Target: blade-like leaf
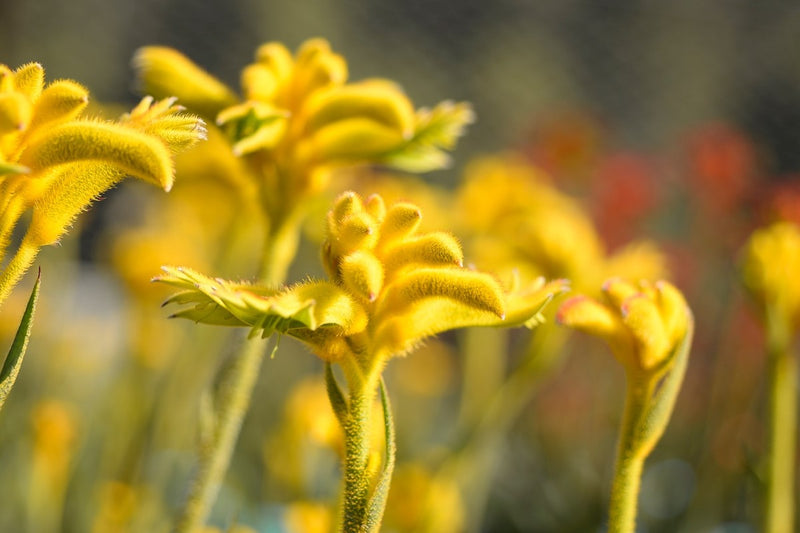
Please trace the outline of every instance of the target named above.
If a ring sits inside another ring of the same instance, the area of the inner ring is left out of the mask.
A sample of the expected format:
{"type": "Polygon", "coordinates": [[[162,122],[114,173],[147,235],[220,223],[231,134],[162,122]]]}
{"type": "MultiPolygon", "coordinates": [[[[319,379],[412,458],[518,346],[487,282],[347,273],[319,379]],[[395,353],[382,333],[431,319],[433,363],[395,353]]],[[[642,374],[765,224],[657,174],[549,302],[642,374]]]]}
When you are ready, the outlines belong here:
{"type": "Polygon", "coordinates": [[[36,305],[38,298],[41,279],[41,271],[40,271],[33,288],[20,324],[10,349],[0,373],[0,409],[3,406],[17,378],[27,347],[30,334],[36,305]]]}
{"type": "Polygon", "coordinates": [[[379,532],[395,464],[396,448],[396,443],[394,423],[390,402],[384,381],[381,378],[380,387],[380,393],[384,416],[385,440],[385,455],[383,469],[372,496],[369,502],[367,512],[367,533],[379,532]]]}
{"type": "Polygon", "coordinates": [[[347,417],[348,406],[340,387],[333,372],[331,362],[325,362],[325,379],[326,387],[329,399],[334,412],[343,428],[347,417]]]}

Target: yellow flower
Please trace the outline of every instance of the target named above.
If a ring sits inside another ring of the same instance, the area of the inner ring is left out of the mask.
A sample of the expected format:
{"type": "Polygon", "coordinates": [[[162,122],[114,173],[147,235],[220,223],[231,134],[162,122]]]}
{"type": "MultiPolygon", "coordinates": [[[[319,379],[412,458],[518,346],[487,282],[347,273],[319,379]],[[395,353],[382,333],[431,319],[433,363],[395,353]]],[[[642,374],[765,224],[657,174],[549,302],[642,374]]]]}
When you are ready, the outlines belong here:
{"type": "Polygon", "coordinates": [[[657,373],[672,362],[671,356],[688,331],[691,319],[688,307],[681,293],[668,282],[660,281],[653,284],[643,281],[637,285],[618,278],[612,278],[603,285],[604,304],[585,296],[576,296],[562,303],[557,315],[558,322],[572,328],[598,336],[607,342],[617,358],[628,369],[636,372],[657,373]]]}
{"type": "Polygon", "coordinates": [[[13,71],[0,64],[0,254],[5,251],[17,222],[27,210],[31,210],[31,220],[20,246],[0,277],[0,301],[33,260],[39,247],[57,242],[78,214],[84,210],[101,194],[129,175],[151,182],[166,190],[171,188],[174,177],[172,153],[186,148],[205,137],[204,123],[196,117],[182,112],[173,98],[155,102],[149,96],[118,122],[82,118],[81,114],[88,101],[88,91],[75,81],[59,80],[45,86],[43,68],[38,63],[29,63],[13,71]]]}
{"type": "Polygon", "coordinates": [[[471,163],[458,193],[457,212],[462,213],[464,233],[469,236],[479,264],[485,264],[492,268],[506,268],[510,265],[522,269],[523,278],[542,275],[549,278],[563,277],[571,280],[576,287],[595,286],[597,267],[603,260],[603,247],[589,218],[576,201],[561,193],[548,183],[547,177],[539,170],[514,157],[496,157],[481,159],[471,163]]]}
{"type": "Polygon", "coordinates": [[[482,267],[504,272],[514,268],[523,280],[539,276],[569,279],[575,288],[582,291],[591,291],[609,276],[622,276],[637,279],[659,279],[665,276],[665,260],[655,246],[649,243],[633,243],[613,255],[608,255],[591,219],[577,200],[561,192],[550,183],[549,177],[517,156],[506,155],[478,159],[470,164],[458,193],[455,211],[462,214],[461,231],[466,237],[475,262],[482,267]]]}
{"type": "Polygon", "coordinates": [[[386,530],[401,533],[456,533],[464,531],[465,512],[463,500],[455,481],[444,476],[435,476],[420,464],[412,463],[399,466],[388,498],[385,521],[386,530]]]}
{"type": "Polygon", "coordinates": [[[141,504],[141,494],[137,488],[125,483],[113,481],[107,481],[101,487],[100,504],[93,522],[92,533],[106,532],[111,533],[122,533],[130,530],[129,526],[141,504]]]}
{"type": "Polygon", "coordinates": [[[343,357],[370,358],[379,361],[411,351],[422,339],[450,329],[471,326],[494,326],[535,325],[540,318],[539,312],[553,294],[565,289],[563,280],[546,284],[542,278],[532,285],[511,291],[505,290],[493,276],[462,267],[463,259],[460,245],[449,233],[418,233],[421,211],[414,204],[398,203],[387,208],[380,196],[373,195],[365,202],[355,193],[344,193],[335,203],[328,215],[328,237],[323,246],[323,261],[331,281],[308,281],[281,290],[212,279],[187,269],[165,267],[166,274],[156,279],[184,289],[168,301],[191,306],[174,315],[206,323],[247,326],[267,334],[278,331],[302,340],[325,360],[336,361],[343,357]]]}
{"type": "Polygon", "coordinates": [[[191,108],[205,114],[226,132],[236,155],[247,155],[262,188],[262,199],[274,225],[290,217],[288,212],[299,205],[302,199],[323,189],[336,168],[366,163],[380,163],[412,171],[425,171],[443,167],[450,161],[445,151],[451,148],[473,116],[468,105],[443,102],[431,110],[416,110],[400,87],[389,80],[377,78],[348,83],[348,68],[345,58],[331,50],[329,43],[322,39],[310,39],[302,44],[294,56],[283,44],[272,42],[259,46],[254,61],[241,72],[242,100],[235,97],[233,92],[177,51],[166,47],[150,46],[139,49],[134,60],[145,91],[161,96],[176,95],[191,108]]]}
{"type": "Polygon", "coordinates": [[[51,530],[56,528],[60,520],[75,451],[78,432],[78,421],[72,406],[56,400],[49,399],[41,401],[35,405],[32,415],[33,442],[30,475],[28,479],[28,490],[27,501],[32,509],[36,509],[36,515],[29,527],[35,530],[51,530]]]}
{"type": "Polygon", "coordinates": [[[585,296],[576,296],[563,303],[557,314],[557,320],[567,326],[603,338],[625,368],[627,380],[625,410],[622,418],[615,471],[610,498],[609,531],[634,532],[640,480],[646,458],[665,431],[685,374],[693,331],[693,317],[681,293],[669,283],[661,281],[655,283],[641,282],[637,285],[614,277],[603,285],[604,304],[585,296]]]}
{"type": "Polygon", "coordinates": [[[332,529],[334,518],[332,510],[330,507],[323,504],[305,501],[291,503],[287,508],[284,519],[285,525],[288,533],[329,533],[332,529]]]}
{"type": "Polygon", "coordinates": [[[792,222],[781,222],[754,232],[744,249],[742,265],[744,284],[764,311],[769,310],[776,313],[776,317],[794,330],[800,325],[800,281],[796,275],[800,270],[800,228],[792,222]]]}

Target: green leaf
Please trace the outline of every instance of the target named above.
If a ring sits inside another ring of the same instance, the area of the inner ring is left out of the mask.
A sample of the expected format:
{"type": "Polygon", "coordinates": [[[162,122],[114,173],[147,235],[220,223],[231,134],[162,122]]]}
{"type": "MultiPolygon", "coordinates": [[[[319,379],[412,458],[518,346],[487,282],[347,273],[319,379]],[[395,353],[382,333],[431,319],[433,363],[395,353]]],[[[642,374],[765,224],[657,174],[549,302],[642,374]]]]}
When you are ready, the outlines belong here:
{"type": "Polygon", "coordinates": [[[265,337],[274,332],[285,334],[305,340],[314,332],[325,330],[334,336],[347,335],[363,331],[367,323],[366,310],[345,291],[331,283],[319,281],[309,281],[279,290],[209,277],[187,268],[179,267],[161,267],[166,274],[153,279],[183,289],[165,303],[175,303],[188,306],[171,316],[191,319],[197,322],[219,325],[248,326],[252,328],[251,335],[261,331],[265,337]]]}
{"type": "Polygon", "coordinates": [[[325,379],[326,387],[329,399],[334,412],[343,428],[347,417],[348,406],[340,387],[332,370],[332,366],[329,362],[325,362],[325,379]]]}
{"type": "Polygon", "coordinates": [[[27,347],[32,325],[34,312],[38,298],[41,278],[41,269],[35,283],[18,329],[1,371],[0,372],[0,408],[2,408],[17,378],[27,347]]]}
{"type": "Polygon", "coordinates": [[[464,134],[467,125],[474,122],[475,117],[471,106],[467,103],[454,103],[450,101],[444,101],[431,110],[425,109],[418,110],[414,135],[400,147],[386,154],[381,158],[381,162],[392,167],[415,173],[429,171],[447,167],[450,162],[450,157],[445,151],[453,148],[458,138],[464,134]]]}
{"type": "Polygon", "coordinates": [[[384,382],[381,378],[380,393],[384,416],[385,438],[385,456],[383,469],[372,496],[369,502],[367,512],[367,533],[379,532],[383,514],[385,509],[388,493],[395,464],[396,446],[395,430],[391,406],[384,382]]]}

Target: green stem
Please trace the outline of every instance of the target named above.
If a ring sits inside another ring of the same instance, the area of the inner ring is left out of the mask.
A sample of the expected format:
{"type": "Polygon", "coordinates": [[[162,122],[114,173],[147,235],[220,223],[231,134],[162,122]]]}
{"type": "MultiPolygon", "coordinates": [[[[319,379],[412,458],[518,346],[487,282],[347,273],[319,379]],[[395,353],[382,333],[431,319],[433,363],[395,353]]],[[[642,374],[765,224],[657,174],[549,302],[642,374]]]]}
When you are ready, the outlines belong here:
{"type": "Polygon", "coordinates": [[[259,277],[262,282],[271,286],[279,286],[286,280],[289,268],[297,252],[299,240],[299,229],[298,224],[294,217],[290,218],[270,227],[265,244],[264,259],[259,277]]]}
{"type": "Polygon", "coordinates": [[[369,478],[367,470],[370,447],[369,431],[372,402],[372,395],[362,390],[357,390],[350,393],[348,415],[344,424],[345,444],[344,481],[344,501],[343,532],[348,533],[356,533],[362,531],[366,521],[366,514],[369,492],[369,478]]]}
{"type": "Polygon", "coordinates": [[[247,411],[265,351],[266,341],[253,339],[246,341],[223,378],[217,397],[216,424],[211,441],[203,446],[201,450],[199,469],[190,489],[190,494],[177,528],[178,533],[191,533],[203,526],[218,493],[231,459],[243,419],[247,411]]]}
{"type": "Polygon", "coordinates": [[[371,421],[372,409],[380,377],[379,365],[366,370],[355,358],[346,358],[340,362],[346,376],[349,390],[346,415],[343,425],[345,444],[343,508],[341,532],[346,533],[367,533],[371,531],[369,523],[370,489],[371,484],[368,467],[371,447],[371,421]]]}
{"type": "Polygon", "coordinates": [[[768,472],[764,532],[769,533],[789,533],[794,531],[795,483],[795,458],[797,427],[797,361],[789,349],[788,328],[781,328],[775,321],[776,317],[773,315],[768,326],[770,330],[768,344],[769,419],[768,472]]]}
{"type": "MultiPolygon", "coordinates": [[[[199,460],[198,472],[191,485],[188,499],[178,523],[177,533],[191,533],[204,525],[221,486],[230,463],[240,431],[242,422],[249,406],[265,350],[265,342],[255,339],[248,339],[234,356],[232,365],[224,376],[217,399],[216,424],[212,439],[207,443],[203,443],[199,460]]],[[[297,249],[298,235],[298,224],[286,223],[277,227],[276,231],[269,231],[259,274],[261,282],[276,286],[283,283],[289,266],[297,249]]]]}
{"type": "Polygon", "coordinates": [[[636,441],[645,413],[647,399],[650,395],[650,387],[642,387],[636,378],[629,378],[627,383],[624,413],[620,433],[613,481],[611,491],[608,533],[634,533],[638,498],[641,476],[646,455],[636,441]]]}
{"type": "Polygon", "coordinates": [[[618,458],[615,470],[614,480],[612,486],[608,533],[633,533],[635,529],[635,522],[640,484],[644,461],[643,457],[632,455],[618,458]]]}

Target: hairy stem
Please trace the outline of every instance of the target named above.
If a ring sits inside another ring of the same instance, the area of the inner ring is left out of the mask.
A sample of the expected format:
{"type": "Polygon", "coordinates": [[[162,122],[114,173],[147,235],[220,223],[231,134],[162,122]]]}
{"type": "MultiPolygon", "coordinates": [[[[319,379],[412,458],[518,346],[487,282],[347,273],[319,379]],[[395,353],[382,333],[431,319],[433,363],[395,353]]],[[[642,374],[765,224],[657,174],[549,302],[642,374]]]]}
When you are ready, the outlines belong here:
{"type": "Polygon", "coordinates": [[[354,357],[344,359],[340,362],[346,377],[349,391],[346,416],[343,422],[345,445],[343,492],[343,511],[341,529],[341,533],[370,533],[369,519],[370,491],[371,483],[368,466],[371,448],[371,421],[372,409],[380,378],[380,365],[366,363],[367,369],[354,357]]]}
{"type": "MultiPolygon", "coordinates": [[[[233,362],[222,382],[217,400],[216,426],[211,442],[203,445],[198,472],[190,488],[189,496],[176,530],[180,533],[190,533],[204,525],[229,466],[240,431],[243,419],[248,409],[265,351],[265,343],[257,339],[247,339],[238,353],[234,355],[233,362]]],[[[284,282],[290,264],[296,252],[298,239],[298,224],[285,223],[269,230],[259,273],[260,281],[276,287],[284,282]]]]}
{"type": "Polygon", "coordinates": [[[350,392],[349,401],[349,408],[344,427],[345,439],[343,532],[348,533],[356,533],[364,530],[369,492],[369,479],[367,468],[369,458],[370,444],[369,434],[372,399],[371,394],[359,390],[350,392]]]}
{"type": "Polygon", "coordinates": [[[259,276],[260,280],[270,286],[279,286],[285,281],[289,269],[297,251],[299,239],[299,227],[292,217],[269,229],[264,251],[264,261],[259,276]]]}
{"type": "Polygon", "coordinates": [[[643,453],[637,443],[649,394],[649,387],[643,387],[633,379],[628,378],[624,413],[620,433],[613,481],[611,490],[608,533],[633,533],[635,529],[635,523],[640,483],[643,466],[647,453],[643,453]]]}
{"type": "Polygon", "coordinates": [[[247,411],[265,351],[266,341],[254,339],[245,341],[240,352],[234,357],[233,363],[224,376],[217,396],[216,423],[212,439],[201,449],[199,469],[190,489],[189,497],[185,506],[177,528],[178,533],[191,533],[203,526],[218,493],[231,459],[244,417],[247,411]]]}
{"type": "Polygon", "coordinates": [[[787,330],[774,323],[776,317],[773,315],[769,328],[768,351],[769,413],[769,440],[767,456],[768,465],[766,503],[764,530],[767,533],[789,533],[794,531],[795,483],[795,456],[797,433],[797,361],[789,349],[789,339],[787,330]]]}

